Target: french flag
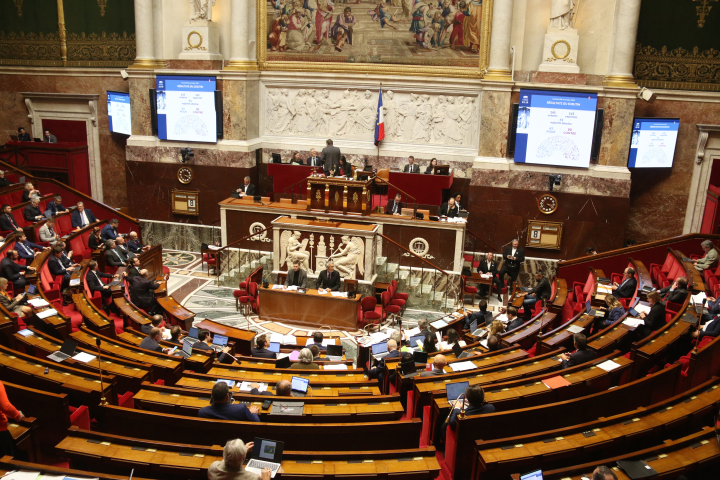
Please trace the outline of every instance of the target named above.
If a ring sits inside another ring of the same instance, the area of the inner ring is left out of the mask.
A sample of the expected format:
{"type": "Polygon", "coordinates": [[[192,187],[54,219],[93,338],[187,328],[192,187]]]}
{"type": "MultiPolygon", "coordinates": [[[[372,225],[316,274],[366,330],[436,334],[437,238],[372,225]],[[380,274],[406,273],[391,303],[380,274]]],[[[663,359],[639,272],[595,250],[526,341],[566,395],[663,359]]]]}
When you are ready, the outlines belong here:
{"type": "Polygon", "coordinates": [[[379,92],[378,109],[377,107],[376,122],[375,133],[374,138],[376,147],[385,137],[384,126],[383,100],[382,97],[382,91],[380,88],[379,92]]]}

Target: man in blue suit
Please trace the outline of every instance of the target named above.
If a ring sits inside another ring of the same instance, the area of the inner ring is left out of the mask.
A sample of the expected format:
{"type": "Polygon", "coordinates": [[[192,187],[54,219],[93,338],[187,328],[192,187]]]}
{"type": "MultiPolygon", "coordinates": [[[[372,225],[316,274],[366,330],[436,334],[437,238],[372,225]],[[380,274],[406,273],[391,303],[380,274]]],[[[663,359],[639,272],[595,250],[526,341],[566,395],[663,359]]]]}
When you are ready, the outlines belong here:
{"type": "Polygon", "coordinates": [[[51,212],[52,215],[56,215],[60,213],[68,213],[70,209],[66,209],[62,204],[62,199],[60,195],[56,195],[53,201],[48,204],[46,210],[51,212]]]}
{"type": "Polygon", "coordinates": [[[712,337],[717,337],[720,333],[720,314],[713,319],[713,320],[709,322],[700,330],[696,330],[692,335],[693,337],[698,339],[698,344],[705,336],[712,337]]]}
{"type": "Polygon", "coordinates": [[[20,258],[25,259],[28,265],[33,261],[35,257],[39,252],[43,251],[44,247],[28,241],[26,236],[24,233],[20,233],[16,242],[16,249],[20,258]]]}
{"type": "Polygon", "coordinates": [[[119,222],[117,219],[111,219],[109,223],[103,228],[101,232],[101,236],[104,241],[111,240],[115,241],[119,235],[117,229],[119,222]]]}
{"type": "Polygon", "coordinates": [[[72,227],[75,229],[79,229],[97,221],[96,217],[94,215],[91,210],[85,208],[83,202],[77,202],[77,209],[72,213],[71,220],[72,227]]]}
{"type": "Polygon", "coordinates": [[[391,338],[387,343],[387,349],[389,353],[383,358],[380,361],[377,366],[373,368],[368,371],[368,378],[372,379],[377,378],[380,385],[382,386],[383,382],[383,375],[385,368],[385,360],[400,357],[401,355],[398,349],[397,342],[391,338]]]}

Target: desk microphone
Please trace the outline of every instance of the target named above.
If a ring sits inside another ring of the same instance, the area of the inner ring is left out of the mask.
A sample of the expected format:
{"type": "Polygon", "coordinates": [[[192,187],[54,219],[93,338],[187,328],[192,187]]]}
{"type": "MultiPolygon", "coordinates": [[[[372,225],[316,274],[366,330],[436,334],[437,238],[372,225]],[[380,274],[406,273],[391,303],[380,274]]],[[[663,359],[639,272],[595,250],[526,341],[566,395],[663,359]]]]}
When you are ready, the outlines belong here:
{"type": "Polygon", "coordinates": [[[445,423],[446,426],[449,422],[451,415],[455,408],[457,408],[458,400],[459,402],[462,397],[462,403],[460,409],[460,413],[458,416],[460,419],[465,418],[465,410],[464,406],[465,400],[465,393],[463,393],[459,395],[455,401],[454,405],[444,423],[445,423]]]}

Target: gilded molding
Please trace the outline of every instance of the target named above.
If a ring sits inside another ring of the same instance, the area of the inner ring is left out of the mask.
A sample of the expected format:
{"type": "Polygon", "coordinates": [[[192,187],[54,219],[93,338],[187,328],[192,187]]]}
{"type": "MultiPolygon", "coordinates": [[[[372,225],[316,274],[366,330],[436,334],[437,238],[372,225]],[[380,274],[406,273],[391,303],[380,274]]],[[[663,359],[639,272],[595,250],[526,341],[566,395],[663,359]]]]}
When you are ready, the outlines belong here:
{"type": "Polygon", "coordinates": [[[718,80],[720,76],[720,51],[713,49],[706,50],[702,52],[696,47],[691,51],[681,48],[668,51],[664,45],[660,50],[650,46],[644,47],[638,43],[636,49],[634,68],[635,77],[639,84],[651,88],[684,89],[693,90],[720,91],[720,84],[718,80]]]}
{"type": "Polygon", "coordinates": [[[23,0],[13,0],[13,2],[16,7],[18,11],[18,17],[22,17],[22,14],[23,0]]]}
{"type": "Polygon", "coordinates": [[[703,28],[705,21],[706,17],[711,13],[712,7],[708,2],[717,2],[720,0],[693,0],[693,2],[701,2],[701,5],[697,6],[696,8],[698,19],[698,28],[703,28]]]}
{"type": "Polygon", "coordinates": [[[268,60],[267,49],[267,41],[268,15],[267,8],[268,0],[257,0],[257,48],[258,66],[260,70],[275,71],[305,71],[339,73],[403,75],[473,78],[483,78],[489,63],[492,14],[494,0],[483,0],[483,15],[481,21],[479,58],[478,68],[432,65],[417,65],[369,63],[344,63],[268,60]]]}
{"type": "Polygon", "coordinates": [[[105,11],[107,3],[108,0],[97,0],[99,8],[100,8],[100,14],[101,16],[105,16],[105,11]]]}

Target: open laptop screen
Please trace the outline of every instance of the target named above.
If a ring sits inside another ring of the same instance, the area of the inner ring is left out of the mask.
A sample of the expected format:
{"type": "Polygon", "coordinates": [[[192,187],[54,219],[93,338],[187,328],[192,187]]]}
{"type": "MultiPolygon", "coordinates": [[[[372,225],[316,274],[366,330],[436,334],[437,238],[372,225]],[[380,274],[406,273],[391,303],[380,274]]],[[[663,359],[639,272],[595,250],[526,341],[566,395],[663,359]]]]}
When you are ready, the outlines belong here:
{"type": "Polygon", "coordinates": [[[542,470],[539,470],[525,474],[520,477],[520,480],[543,480],[542,470]]]}
{"type": "Polygon", "coordinates": [[[417,341],[419,340],[421,345],[422,345],[425,339],[425,335],[418,335],[410,338],[409,343],[410,343],[410,347],[414,348],[418,347],[417,341]]]}
{"type": "Polygon", "coordinates": [[[269,345],[268,350],[275,353],[279,353],[280,351],[280,343],[276,342],[270,342],[269,345]]]}
{"type": "Polygon", "coordinates": [[[188,335],[189,337],[197,339],[199,330],[197,327],[191,327],[188,333],[188,335]]]}
{"type": "Polygon", "coordinates": [[[342,349],[342,345],[327,345],[327,350],[326,352],[328,356],[335,356],[342,357],[343,354],[342,349]]]}
{"type": "Polygon", "coordinates": [[[470,327],[470,331],[471,333],[477,330],[478,324],[477,320],[475,320],[471,323],[470,327]]]}
{"type": "Polygon", "coordinates": [[[185,354],[190,355],[192,354],[192,343],[186,340],[184,340],[182,350],[185,354]]]}
{"type": "Polygon", "coordinates": [[[463,381],[465,382],[448,383],[446,387],[447,397],[447,401],[453,401],[457,399],[460,395],[465,393],[465,391],[469,385],[469,381],[463,381]]]}
{"type": "Polygon", "coordinates": [[[309,379],[298,377],[292,376],[291,386],[292,390],[298,391],[303,393],[307,392],[308,385],[309,383],[309,379]]]}
{"type": "Polygon", "coordinates": [[[254,437],[255,446],[252,453],[254,458],[275,463],[281,463],[284,446],[284,442],[254,437]]]}
{"type": "Polygon", "coordinates": [[[377,344],[373,344],[372,347],[372,354],[375,355],[387,352],[387,343],[379,343],[377,344]]]}
{"type": "Polygon", "coordinates": [[[215,335],[213,339],[213,343],[219,346],[226,346],[228,342],[228,338],[227,336],[219,335],[215,335]]]}
{"type": "Polygon", "coordinates": [[[588,314],[590,313],[592,309],[591,304],[591,299],[588,299],[586,303],[586,313],[588,314]]]}

